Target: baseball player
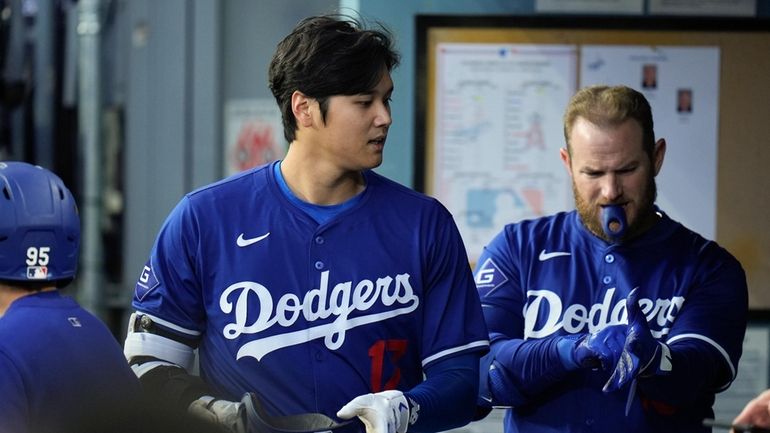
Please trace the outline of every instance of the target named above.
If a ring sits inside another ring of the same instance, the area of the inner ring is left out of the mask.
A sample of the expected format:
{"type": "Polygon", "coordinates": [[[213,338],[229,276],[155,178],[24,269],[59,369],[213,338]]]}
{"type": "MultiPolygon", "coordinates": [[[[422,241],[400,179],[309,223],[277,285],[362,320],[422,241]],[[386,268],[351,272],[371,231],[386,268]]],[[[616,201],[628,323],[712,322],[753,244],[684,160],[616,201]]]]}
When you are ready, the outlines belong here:
{"type": "MultiPolygon", "coordinates": [[[[178,408],[214,420],[236,432],[257,430],[244,421],[245,408],[261,407],[268,416],[301,418],[303,414],[319,415],[347,426],[352,418],[358,432],[380,433],[440,431],[467,423],[474,416],[480,356],[488,350],[488,338],[465,249],[451,215],[437,201],[399,185],[371,171],[380,164],[391,118],[390,101],[393,88],[390,72],[400,60],[385,29],[368,30],[352,20],[332,15],[304,19],[278,46],[269,68],[269,84],[281,111],[289,148],[285,159],[241,173],[187,194],[170,214],[159,233],[135,289],[134,309],[123,351],[148,391],[178,408]],[[196,348],[200,377],[192,374],[196,348]]],[[[292,431],[314,430],[293,424],[292,431]]]]}
{"type": "Polygon", "coordinates": [[[105,325],[70,298],[61,295],[57,289],[64,287],[74,278],[77,268],[80,237],[80,223],[74,198],[58,176],[45,169],[22,162],[0,162],[0,400],[0,432],[20,433],[130,431],[137,414],[124,417],[138,401],[140,383],[127,365],[120,346],[105,325]]]}
{"type": "Polygon", "coordinates": [[[713,417],[714,394],[727,388],[734,379],[746,326],[747,288],[744,271],[734,257],[714,242],[705,239],[669,217],[655,205],[656,177],[663,163],[666,146],[665,139],[655,140],[650,105],[641,93],[626,87],[595,86],[579,90],[569,103],[563,120],[567,147],[561,150],[561,158],[572,179],[576,210],[508,225],[485,247],[474,273],[490,335],[491,349],[482,364],[481,403],[510,407],[505,422],[505,432],[706,432],[701,420],[713,417]]]}

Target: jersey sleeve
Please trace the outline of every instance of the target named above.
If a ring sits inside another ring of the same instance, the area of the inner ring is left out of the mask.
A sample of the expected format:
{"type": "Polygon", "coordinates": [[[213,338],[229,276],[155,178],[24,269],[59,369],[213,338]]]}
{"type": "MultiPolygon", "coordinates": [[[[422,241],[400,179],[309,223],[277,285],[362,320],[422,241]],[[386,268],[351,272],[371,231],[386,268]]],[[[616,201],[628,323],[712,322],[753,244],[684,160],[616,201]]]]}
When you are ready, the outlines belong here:
{"type": "Polygon", "coordinates": [[[699,266],[693,271],[697,276],[665,342],[670,347],[673,369],[670,375],[645,377],[638,383],[642,397],[653,402],[651,406],[673,411],[692,406],[711,406],[711,401],[702,402],[705,395],[712,399],[713,393],[726,390],[735,378],[747,322],[748,297],[745,274],[738,261],[716,244],[711,243],[699,252],[699,266]]]}
{"type": "Polygon", "coordinates": [[[522,312],[526,301],[526,292],[519,282],[519,272],[515,265],[520,262],[516,257],[515,245],[519,245],[513,225],[509,225],[502,231],[485,247],[474,271],[476,287],[480,295],[484,317],[488,327],[491,345],[490,352],[482,359],[480,375],[480,405],[520,406],[527,403],[541,393],[547,392],[551,386],[564,378],[568,372],[560,359],[557,347],[559,337],[524,340],[524,316],[522,312]]]}
{"type": "Polygon", "coordinates": [[[701,263],[694,272],[697,276],[669,335],[666,342],[674,350],[681,343],[696,343],[703,347],[704,353],[718,359],[722,368],[718,375],[713,376],[715,389],[720,390],[726,389],[735,377],[740,356],[747,322],[748,300],[748,291],[745,274],[738,261],[721,248],[712,242],[701,253],[701,263]]]}
{"type": "Polygon", "coordinates": [[[158,319],[166,326],[189,336],[199,335],[205,325],[205,314],[201,290],[196,275],[200,270],[198,265],[200,256],[198,247],[201,228],[198,223],[190,199],[186,196],[167,217],[153,245],[150,256],[136,284],[132,305],[138,311],[149,314],[158,319]]]}
{"type": "Polygon", "coordinates": [[[474,287],[472,274],[466,252],[458,230],[448,211],[441,206],[437,221],[429,223],[434,234],[428,244],[427,262],[423,265],[426,270],[425,283],[425,311],[423,331],[423,367],[445,357],[471,352],[485,352],[489,345],[485,324],[481,311],[478,295],[474,287]]]}
{"type": "Polygon", "coordinates": [[[474,273],[474,280],[480,298],[484,316],[493,343],[497,339],[524,338],[524,318],[522,313],[526,300],[525,290],[520,286],[518,269],[514,265],[516,261],[509,239],[512,235],[510,225],[494,237],[484,249],[477,263],[474,273]]]}

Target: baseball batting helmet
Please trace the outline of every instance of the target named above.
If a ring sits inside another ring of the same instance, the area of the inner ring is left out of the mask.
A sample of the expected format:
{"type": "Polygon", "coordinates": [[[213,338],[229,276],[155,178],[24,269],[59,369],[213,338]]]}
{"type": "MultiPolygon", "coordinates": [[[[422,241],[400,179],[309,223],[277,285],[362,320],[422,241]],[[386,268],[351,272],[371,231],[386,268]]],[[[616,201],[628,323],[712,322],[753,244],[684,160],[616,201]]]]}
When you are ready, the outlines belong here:
{"type": "Polygon", "coordinates": [[[77,269],[80,238],[80,223],[76,204],[72,195],[60,178],[53,173],[41,167],[22,162],[0,162],[0,280],[36,282],[71,280],[75,275],[77,269]]]}

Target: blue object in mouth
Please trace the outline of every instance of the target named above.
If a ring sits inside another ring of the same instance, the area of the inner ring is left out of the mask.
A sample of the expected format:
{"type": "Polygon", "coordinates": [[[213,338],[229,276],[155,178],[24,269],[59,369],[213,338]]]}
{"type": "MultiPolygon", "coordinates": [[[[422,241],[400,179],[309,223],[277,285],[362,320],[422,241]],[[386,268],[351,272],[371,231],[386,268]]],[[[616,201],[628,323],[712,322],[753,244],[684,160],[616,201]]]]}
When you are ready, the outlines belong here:
{"type": "Polygon", "coordinates": [[[627,227],[626,217],[622,206],[616,205],[609,205],[603,207],[601,212],[602,226],[604,232],[611,240],[616,241],[622,239],[625,234],[627,227]]]}

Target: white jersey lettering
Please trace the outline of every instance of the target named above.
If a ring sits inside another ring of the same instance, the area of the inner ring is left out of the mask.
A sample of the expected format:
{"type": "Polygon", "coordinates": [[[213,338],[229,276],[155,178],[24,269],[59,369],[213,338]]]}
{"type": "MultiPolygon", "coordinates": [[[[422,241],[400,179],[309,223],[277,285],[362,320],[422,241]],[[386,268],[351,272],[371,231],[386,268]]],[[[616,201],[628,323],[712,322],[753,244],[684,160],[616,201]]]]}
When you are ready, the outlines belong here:
{"type": "MultiPolygon", "coordinates": [[[[617,289],[611,287],[605,294],[602,302],[588,306],[580,304],[572,304],[564,308],[562,299],[557,293],[547,290],[531,290],[527,292],[529,301],[524,310],[525,327],[524,332],[524,338],[542,338],[552,334],[563,328],[567,333],[596,332],[608,326],[627,323],[626,299],[622,298],[613,304],[613,298],[617,289]]],[[[684,297],[676,296],[670,299],[658,299],[654,300],[645,298],[640,299],[640,305],[648,322],[650,322],[652,335],[657,338],[667,335],[674,321],[684,302],[684,297]]]]}
{"type": "Polygon", "coordinates": [[[296,331],[274,335],[248,342],[239,349],[237,359],[250,355],[258,360],[270,352],[323,337],[326,347],[332,350],[338,349],[344,343],[346,331],[361,325],[378,322],[414,311],[420,303],[411,285],[408,274],[397,274],[395,278],[388,276],[379,278],[374,282],[365,279],[355,284],[350,280],[336,284],[329,294],[329,270],[321,274],[319,288],[308,291],[301,301],[295,293],[285,293],[274,303],[272,295],[268,289],[257,282],[245,281],[235,283],[226,288],[221,295],[219,305],[222,312],[233,316],[234,322],[226,325],[223,330],[224,338],[234,339],[243,334],[256,334],[274,326],[291,327],[301,316],[309,323],[334,317],[332,322],[296,331]],[[379,301],[385,307],[397,307],[386,311],[348,319],[352,311],[368,311],[379,301]],[[246,324],[250,296],[256,296],[259,307],[257,318],[250,324],[246,324]],[[234,304],[230,297],[236,298],[234,304]]]}

